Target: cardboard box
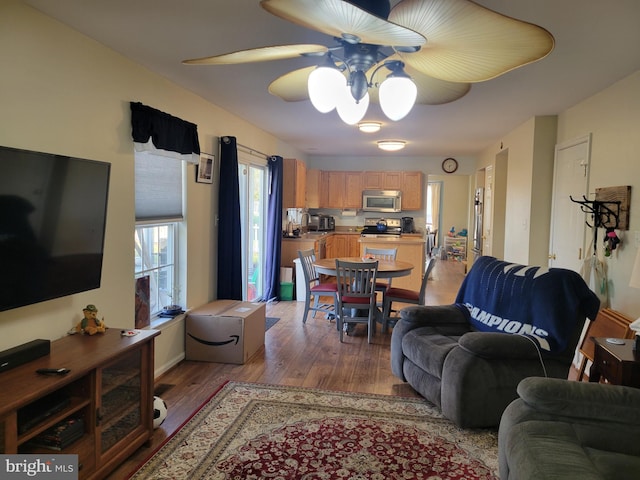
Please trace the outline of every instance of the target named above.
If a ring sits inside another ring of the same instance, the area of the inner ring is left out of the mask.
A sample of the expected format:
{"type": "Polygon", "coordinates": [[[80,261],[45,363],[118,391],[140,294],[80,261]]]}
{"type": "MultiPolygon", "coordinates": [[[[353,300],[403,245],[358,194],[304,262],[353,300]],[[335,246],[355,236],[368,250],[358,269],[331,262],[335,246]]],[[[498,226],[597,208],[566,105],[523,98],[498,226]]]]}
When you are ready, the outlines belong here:
{"type": "Polygon", "coordinates": [[[190,360],[225,363],[243,364],[264,345],[266,308],[264,303],[255,303],[232,300],[218,300],[189,311],[185,323],[185,342],[186,360],[190,360]]]}

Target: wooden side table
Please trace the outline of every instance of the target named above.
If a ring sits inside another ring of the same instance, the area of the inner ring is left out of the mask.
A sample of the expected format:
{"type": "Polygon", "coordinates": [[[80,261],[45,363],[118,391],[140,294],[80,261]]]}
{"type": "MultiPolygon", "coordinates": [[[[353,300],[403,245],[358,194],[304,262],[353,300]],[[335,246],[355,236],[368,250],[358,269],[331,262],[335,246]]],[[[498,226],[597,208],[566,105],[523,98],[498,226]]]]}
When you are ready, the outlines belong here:
{"type": "Polygon", "coordinates": [[[633,350],[634,340],[620,340],[625,343],[619,344],[620,345],[607,342],[605,337],[590,337],[595,345],[594,358],[589,377],[589,382],[598,382],[603,378],[612,384],[628,386],[640,388],[640,351],[633,350]]]}

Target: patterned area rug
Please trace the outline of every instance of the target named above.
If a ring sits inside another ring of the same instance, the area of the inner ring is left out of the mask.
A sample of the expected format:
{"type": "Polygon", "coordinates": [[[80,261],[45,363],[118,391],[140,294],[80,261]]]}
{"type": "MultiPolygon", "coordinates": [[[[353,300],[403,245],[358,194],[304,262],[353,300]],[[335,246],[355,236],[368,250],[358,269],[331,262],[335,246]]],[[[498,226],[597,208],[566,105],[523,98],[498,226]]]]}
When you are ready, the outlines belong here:
{"type": "Polygon", "coordinates": [[[461,430],[442,417],[438,410],[423,400],[388,396],[345,393],[290,387],[229,382],[202,407],[131,476],[131,480],[172,479],[303,479],[380,480],[399,479],[450,480],[497,479],[497,432],[461,430]]]}

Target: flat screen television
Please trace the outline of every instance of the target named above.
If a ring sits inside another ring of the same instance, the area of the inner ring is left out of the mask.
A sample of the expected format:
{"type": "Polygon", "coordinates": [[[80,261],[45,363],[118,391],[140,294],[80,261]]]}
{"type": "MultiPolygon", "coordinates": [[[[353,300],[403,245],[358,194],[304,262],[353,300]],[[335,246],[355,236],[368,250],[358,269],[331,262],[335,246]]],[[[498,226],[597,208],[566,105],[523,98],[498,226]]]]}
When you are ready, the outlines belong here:
{"type": "Polygon", "coordinates": [[[101,282],[101,278],[110,169],[109,163],[0,146],[0,312],[11,309],[98,288],[101,282]]]}

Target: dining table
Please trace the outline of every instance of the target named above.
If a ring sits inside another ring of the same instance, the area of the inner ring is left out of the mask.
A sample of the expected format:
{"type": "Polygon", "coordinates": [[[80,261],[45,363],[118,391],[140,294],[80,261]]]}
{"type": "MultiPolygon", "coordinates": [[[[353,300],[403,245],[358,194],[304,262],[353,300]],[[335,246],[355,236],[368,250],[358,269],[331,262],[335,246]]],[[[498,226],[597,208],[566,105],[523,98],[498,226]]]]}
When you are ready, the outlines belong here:
{"type": "MultiPolygon", "coordinates": [[[[396,260],[378,260],[378,265],[377,278],[380,279],[400,277],[410,275],[415,265],[408,262],[396,260]]],[[[316,259],[313,264],[317,273],[325,275],[336,276],[336,258],[325,258],[323,259],[316,259]]],[[[351,262],[365,262],[366,260],[360,257],[338,257],[339,260],[351,262]]]]}
{"type": "MultiPolygon", "coordinates": [[[[411,275],[412,270],[414,269],[414,265],[406,261],[392,260],[383,260],[377,259],[378,263],[377,279],[387,279],[411,275]]],[[[331,276],[336,276],[336,259],[351,262],[366,262],[367,260],[360,257],[341,257],[337,258],[332,258],[316,259],[313,263],[316,273],[331,276]]],[[[381,309],[375,308],[375,315],[376,323],[382,323],[383,319],[381,309]]]]}

